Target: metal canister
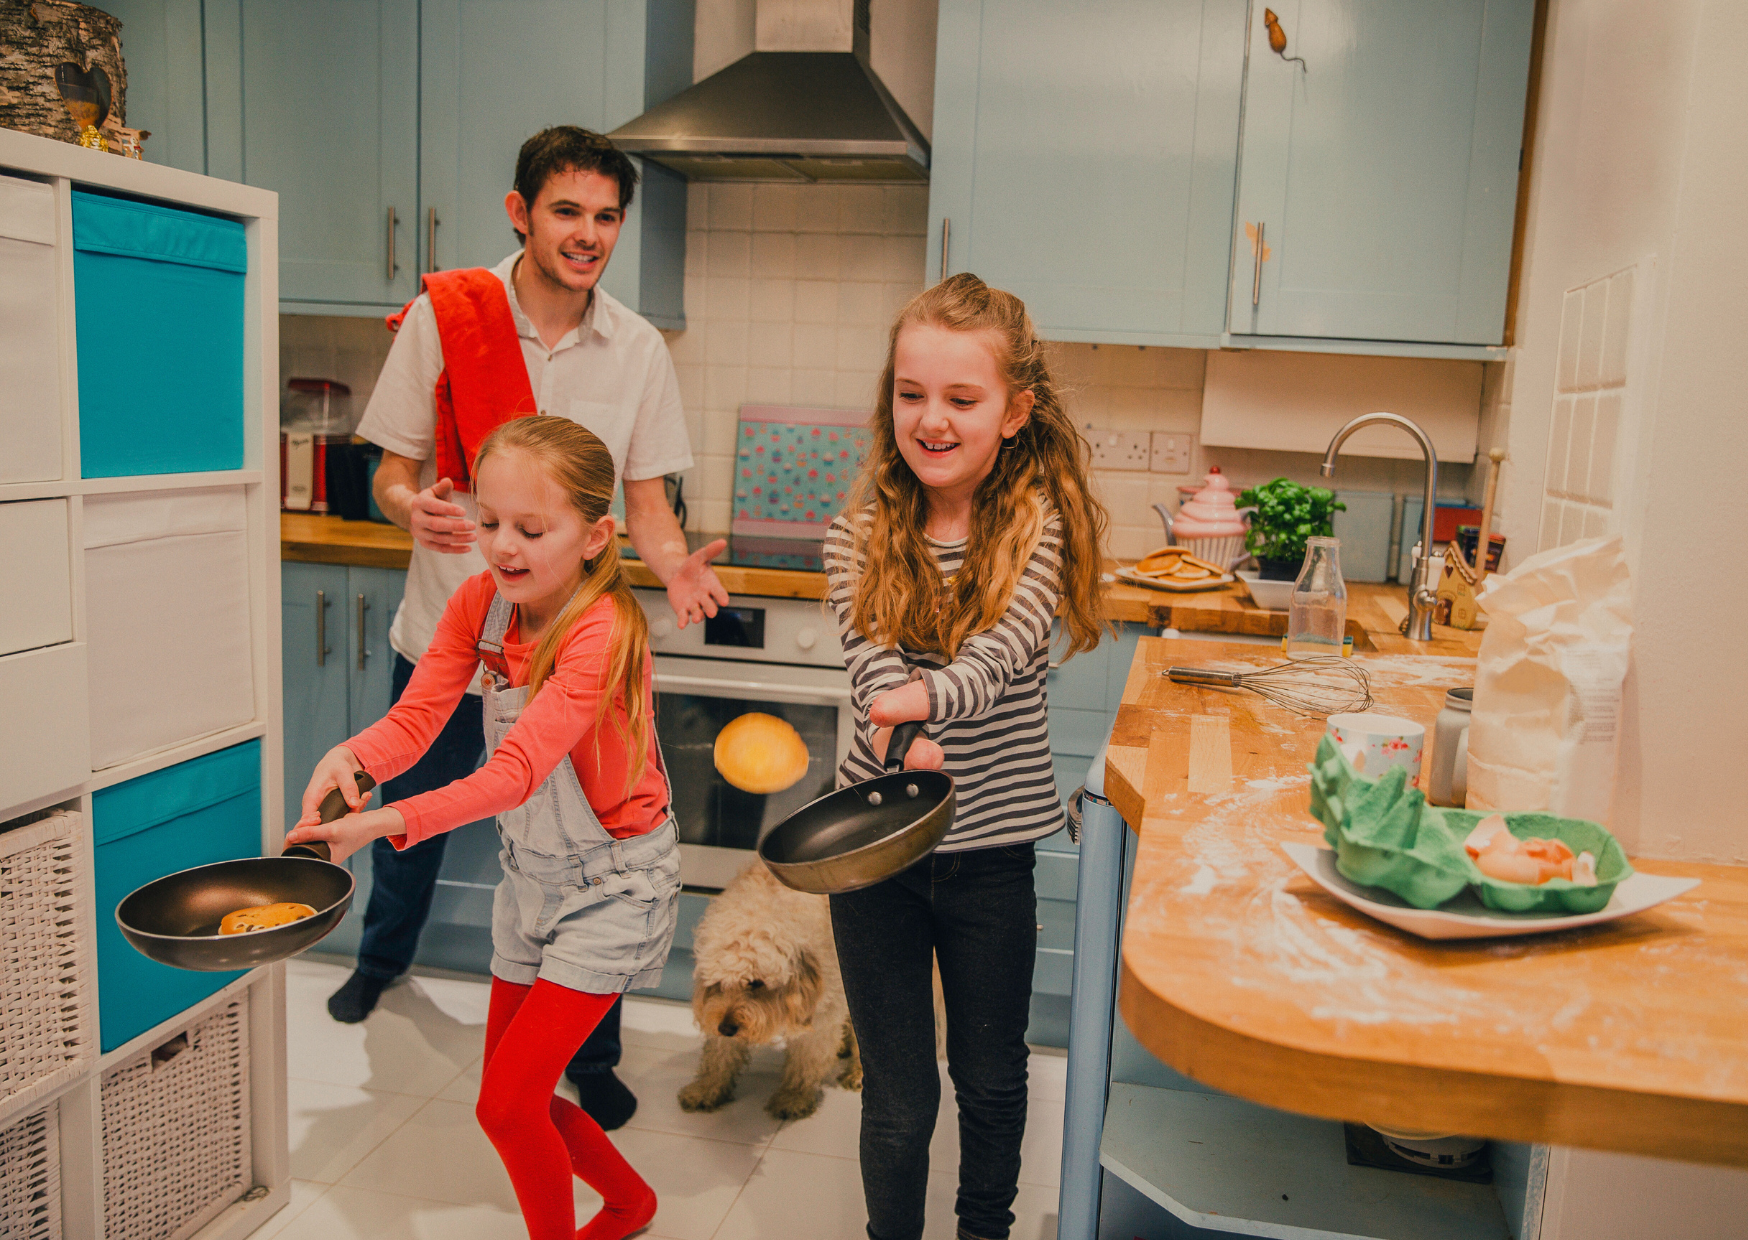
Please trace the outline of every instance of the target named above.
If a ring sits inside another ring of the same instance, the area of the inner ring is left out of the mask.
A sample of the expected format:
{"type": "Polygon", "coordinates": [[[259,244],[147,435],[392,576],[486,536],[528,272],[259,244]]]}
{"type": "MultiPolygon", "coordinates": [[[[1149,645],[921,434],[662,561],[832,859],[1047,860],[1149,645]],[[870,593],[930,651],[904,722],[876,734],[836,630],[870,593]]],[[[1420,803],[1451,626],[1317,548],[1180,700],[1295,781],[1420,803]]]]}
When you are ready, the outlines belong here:
{"type": "Polygon", "coordinates": [[[1432,752],[1427,761],[1428,778],[1424,781],[1429,801],[1437,805],[1463,806],[1466,801],[1468,736],[1474,691],[1472,687],[1449,690],[1442,708],[1435,721],[1432,752]]]}

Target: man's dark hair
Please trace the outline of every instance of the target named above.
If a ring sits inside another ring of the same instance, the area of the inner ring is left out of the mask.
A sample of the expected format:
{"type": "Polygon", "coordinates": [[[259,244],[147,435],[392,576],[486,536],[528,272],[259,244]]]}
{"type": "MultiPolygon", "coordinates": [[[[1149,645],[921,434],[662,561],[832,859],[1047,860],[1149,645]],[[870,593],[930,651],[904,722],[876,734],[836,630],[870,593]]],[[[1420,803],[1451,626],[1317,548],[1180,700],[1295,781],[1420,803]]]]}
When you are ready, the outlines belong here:
{"type": "Polygon", "coordinates": [[[546,129],[529,138],[521,147],[516,164],[514,188],[531,210],[537,196],[551,176],[570,171],[592,172],[614,179],[618,184],[621,211],[630,206],[639,176],[630,159],[602,135],[578,126],[562,125],[546,129]]]}

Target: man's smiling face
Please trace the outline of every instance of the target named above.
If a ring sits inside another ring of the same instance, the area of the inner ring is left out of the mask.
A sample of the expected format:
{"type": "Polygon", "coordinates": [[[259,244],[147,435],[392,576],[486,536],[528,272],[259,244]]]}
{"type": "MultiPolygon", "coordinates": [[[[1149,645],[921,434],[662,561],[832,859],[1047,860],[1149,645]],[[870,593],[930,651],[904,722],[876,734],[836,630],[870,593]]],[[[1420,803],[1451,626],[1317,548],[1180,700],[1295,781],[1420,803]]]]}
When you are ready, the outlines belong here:
{"type": "Polygon", "coordinates": [[[555,289],[584,294],[594,288],[606,266],[617,241],[623,221],[618,181],[598,172],[570,169],[550,175],[530,206],[513,191],[506,202],[515,228],[526,236],[524,255],[540,279],[555,289]]]}

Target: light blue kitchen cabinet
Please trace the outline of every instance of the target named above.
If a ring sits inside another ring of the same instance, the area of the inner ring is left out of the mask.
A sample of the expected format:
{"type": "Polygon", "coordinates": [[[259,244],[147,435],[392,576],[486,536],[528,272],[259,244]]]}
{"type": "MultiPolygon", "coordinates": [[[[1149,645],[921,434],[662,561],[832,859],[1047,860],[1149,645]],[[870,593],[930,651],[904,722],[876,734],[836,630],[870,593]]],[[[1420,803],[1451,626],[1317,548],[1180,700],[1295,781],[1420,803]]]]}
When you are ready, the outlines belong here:
{"type": "Polygon", "coordinates": [[[931,167],[928,276],[968,271],[1023,298],[1043,335],[1053,339],[1204,347],[1217,345],[1224,325],[1243,73],[1245,0],[940,0],[931,167]]]}
{"type": "Polygon", "coordinates": [[[289,826],[301,813],[301,796],[317,760],[331,747],[380,719],[389,709],[392,689],[393,652],[388,643],[388,630],[403,593],[406,573],[398,570],[287,562],[281,565],[285,823],[289,826]]]}
{"type": "Polygon", "coordinates": [[[126,122],[131,127],[151,132],[142,146],[144,160],[201,174],[206,171],[205,103],[203,85],[202,0],[103,0],[102,9],[121,21],[122,50],[128,72],[126,122]]]}
{"type": "MultiPolygon", "coordinates": [[[[693,0],[207,0],[203,16],[205,172],[279,192],[280,299],[283,312],[367,315],[397,309],[418,292],[420,274],[446,268],[492,265],[519,246],[504,210],[519,147],[535,131],[561,123],[607,131],[691,84],[693,0]]],[[[662,327],[683,327],[685,184],[662,169],[647,168],[603,286],[662,327]]],[[[145,9],[186,4],[189,0],[130,0],[145,9]]],[[[186,117],[177,126],[178,150],[194,126],[186,117]]]]}
{"type": "Polygon", "coordinates": [[[344,624],[347,568],[322,564],[284,563],[281,568],[282,610],[283,755],[285,823],[289,827],[301,814],[301,795],[316,762],[326,750],[349,736],[349,685],[344,624]]]}
{"type": "Polygon", "coordinates": [[[347,568],[347,662],[349,682],[348,697],[351,729],[354,733],[382,718],[391,706],[394,652],[389,642],[389,630],[405,589],[406,572],[397,569],[353,567],[347,568]]]}
{"type": "MultiPolygon", "coordinates": [[[[518,150],[529,136],[549,126],[570,123],[605,133],[691,85],[693,4],[686,0],[422,0],[419,149],[421,270],[493,265],[519,247],[503,202],[513,183],[518,150]]],[[[685,181],[664,169],[647,164],[602,286],[663,328],[683,327],[685,181]]]]}
{"type": "Polygon", "coordinates": [[[406,302],[417,289],[418,0],[207,0],[206,9],[208,173],[273,190],[279,194],[280,298],[287,303],[322,303],[358,314],[406,302]]]}
{"type": "Polygon", "coordinates": [[[1335,352],[1343,339],[1498,346],[1503,335],[1535,0],[1273,0],[1252,6],[1230,293],[1230,343],[1271,344],[1266,338],[1323,338],[1335,352]],[[1275,15],[1288,44],[1283,55],[1271,51],[1266,17],[1275,15]]]}

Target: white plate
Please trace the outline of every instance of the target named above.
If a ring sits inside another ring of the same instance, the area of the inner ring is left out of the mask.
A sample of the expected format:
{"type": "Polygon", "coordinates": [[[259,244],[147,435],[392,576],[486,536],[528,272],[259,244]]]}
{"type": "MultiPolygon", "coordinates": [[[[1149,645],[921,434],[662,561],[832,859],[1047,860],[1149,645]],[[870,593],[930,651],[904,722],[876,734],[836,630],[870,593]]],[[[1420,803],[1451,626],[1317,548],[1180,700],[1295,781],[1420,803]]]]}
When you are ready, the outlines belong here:
{"type": "Polygon", "coordinates": [[[1282,849],[1313,881],[1341,901],[1373,917],[1420,937],[1436,940],[1515,936],[1542,933],[1608,922],[1655,906],[1685,893],[1699,884],[1700,879],[1659,876],[1636,872],[1617,886],[1607,907],[1589,914],[1512,913],[1488,908],[1468,889],[1436,910],[1416,909],[1384,889],[1353,883],[1338,872],[1333,850],[1308,844],[1282,842],[1282,849]]]}
{"type": "Polygon", "coordinates": [[[1116,577],[1125,583],[1168,592],[1186,593],[1213,590],[1232,583],[1236,578],[1230,573],[1186,583],[1164,581],[1138,573],[1131,566],[1117,570],[1116,577]]]}

